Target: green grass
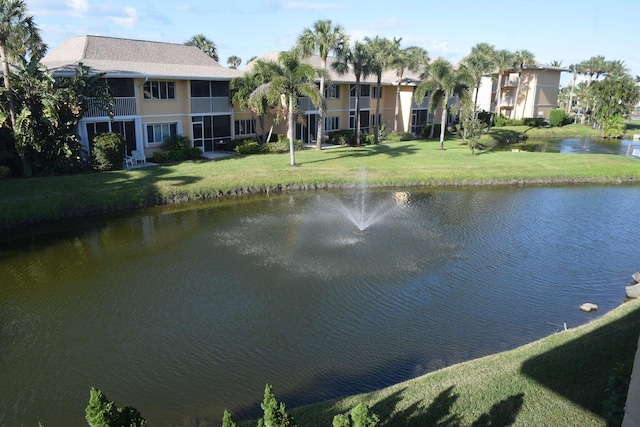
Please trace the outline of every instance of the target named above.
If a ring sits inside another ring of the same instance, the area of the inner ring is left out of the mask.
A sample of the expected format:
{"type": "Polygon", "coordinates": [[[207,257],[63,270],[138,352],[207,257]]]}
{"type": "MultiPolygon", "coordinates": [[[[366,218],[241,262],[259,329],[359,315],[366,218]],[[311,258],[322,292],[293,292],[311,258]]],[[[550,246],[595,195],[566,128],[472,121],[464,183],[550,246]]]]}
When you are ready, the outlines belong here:
{"type": "Polygon", "coordinates": [[[630,376],[640,331],[640,300],[635,300],[621,306],[593,322],[577,328],[559,332],[540,340],[513,350],[459,364],[377,391],[295,409],[291,412],[301,426],[330,426],[333,415],[345,412],[361,402],[366,402],[381,419],[380,426],[555,426],[607,426],[607,412],[602,403],[607,396],[608,381],[617,364],[624,363],[624,375],[630,376]]]}
{"type": "Polygon", "coordinates": [[[487,152],[473,157],[468,147],[453,139],[445,142],[445,150],[439,150],[437,141],[420,140],[388,143],[363,147],[341,147],[319,151],[307,150],[296,153],[297,166],[289,166],[289,154],[252,155],[216,160],[200,160],[140,169],[79,175],[3,180],[0,201],[0,230],[28,224],[96,213],[104,213],[153,205],[256,192],[266,192],[347,186],[359,183],[364,169],[369,184],[375,186],[423,186],[585,183],[640,182],[640,165],[636,159],[610,155],[564,155],[545,153],[487,152]]]}

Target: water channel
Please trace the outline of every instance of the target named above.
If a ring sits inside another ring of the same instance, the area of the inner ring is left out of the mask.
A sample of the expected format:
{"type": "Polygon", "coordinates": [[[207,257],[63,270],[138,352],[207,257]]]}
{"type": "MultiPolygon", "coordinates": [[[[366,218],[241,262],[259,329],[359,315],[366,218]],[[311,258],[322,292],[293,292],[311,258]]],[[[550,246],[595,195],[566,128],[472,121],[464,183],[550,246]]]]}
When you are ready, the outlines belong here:
{"type": "Polygon", "coordinates": [[[84,413],[91,385],[100,388],[120,406],[133,405],[155,426],[182,425],[204,417],[219,421],[226,407],[238,418],[257,416],[265,382],[290,407],[383,387],[448,365],[508,349],[588,321],[624,302],[624,287],[633,272],[640,270],[638,214],[640,192],[637,186],[428,190],[424,189],[368,191],[364,203],[352,192],[310,192],[150,209],[130,215],[114,216],[3,238],[0,249],[0,426],[85,426],[84,413]],[[340,210],[360,207],[380,215],[361,234],[340,210]],[[598,313],[582,313],[577,307],[586,301],[600,305],[598,313]]]}

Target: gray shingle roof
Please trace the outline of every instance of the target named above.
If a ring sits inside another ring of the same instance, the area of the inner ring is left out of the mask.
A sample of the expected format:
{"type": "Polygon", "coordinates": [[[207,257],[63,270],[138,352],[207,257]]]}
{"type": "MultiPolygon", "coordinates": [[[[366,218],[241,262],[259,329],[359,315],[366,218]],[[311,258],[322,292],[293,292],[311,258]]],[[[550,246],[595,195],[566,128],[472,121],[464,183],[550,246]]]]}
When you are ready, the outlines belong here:
{"type": "Polygon", "coordinates": [[[84,35],[69,38],[54,50],[43,58],[42,63],[56,74],[72,73],[79,62],[90,67],[93,72],[100,73],[106,73],[108,77],[136,77],[202,79],[222,79],[226,80],[242,76],[243,72],[222,66],[196,47],[180,44],[126,39],[98,36],[84,35]]]}
{"type": "MultiPolygon", "coordinates": [[[[332,67],[332,63],[336,62],[337,58],[331,56],[327,58],[327,71],[332,82],[337,83],[355,83],[355,76],[352,71],[342,75],[338,74],[332,67]]],[[[254,63],[258,60],[278,62],[279,51],[271,51],[260,55],[244,67],[244,71],[250,71],[254,63]]],[[[384,71],[381,81],[383,85],[397,85],[399,80],[396,74],[396,69],[384,71]]],[[[420,75],[405,69],[404,71],[402,84],[414,84],[420,80],[420,75]]],[[[306,62],[317,68],[321,68],[321,58],[317,55],[313,55],[305,59],[306,62]]],[[[365,78],[361,79],[361,83],[374,84],[378,81],[376,75],[370,75],[365,78]]]]}

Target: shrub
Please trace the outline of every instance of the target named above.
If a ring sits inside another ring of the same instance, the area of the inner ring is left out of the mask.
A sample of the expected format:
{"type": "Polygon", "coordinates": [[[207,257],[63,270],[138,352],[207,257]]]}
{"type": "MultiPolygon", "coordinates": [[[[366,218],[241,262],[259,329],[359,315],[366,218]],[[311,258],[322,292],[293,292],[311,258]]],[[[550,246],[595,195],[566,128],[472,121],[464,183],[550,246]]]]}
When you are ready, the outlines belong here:
{"type": "Polygon", "coordinates": [[[95,169],[101,171],[118,169],[122,169],[123,167],[125,144],[123,136],[117,133],[102,133],[95,135],[93,140],[92,155],[92,164],[95,169]]]}
{"type": "Polygon", "coordinates": [[[371,134],[366,134],[368,135],[363,135],[362,140],[362,144],[366,145],[370,145],[375,143],[375,135],[371,134]]]}
{"type": "Polygon", "coordinates": [[[335,145],[353,145],[355,142],[355,133],[351,130],[346,129],[330,132],[328,142],[335,145]]]}
{"type": "Polygon", "coordinates": [[[566,122],[566,112],[562,109],[555,109],[550,112],[549,121],[549,125],[553,127],[558,127],[562,126],[567,123],[566,122]]]}
{"type": "Polygon", "coordinates": [[[264,152],[262,147],[257,141],[253,140],[245,140],[234,148],[234,151],[239,154],[244,155],[255,154],[259,154],[264,152]]]}
{"type": "Polygon", "coordinates": [[[196,159],[201,157],[202,153],[200,149],[196,147],[192,147],[190,139],[188,137],[180,135],[174,135],[165,139],[161,147],[161,151],[158,151],[153,154],[153,160],[158,163],[175,162],[196,159]]]}
{"type": "Polygon", "coordinates": [[[8,178],[12,175],[12,171],[11,170],[8,166],[0,165],[0,179],[4,179],[8,178]]]}
{"type": "Polygon", "coordinates": [[[408,132],[402,132],[393,131],[389,132],[386,139],[389,141],[406,141],[413,140],[414,138],[412,134],[408,132]]]}
{"type": "Polygon", "coordinates": [[[534,127],[538,127],[542,126],[544,122],[544,118],[540,117],[536,118],[533,118],[529,117],[531,118],[526,118],[522,119],[522,121],[525,126],[534,127]]]}

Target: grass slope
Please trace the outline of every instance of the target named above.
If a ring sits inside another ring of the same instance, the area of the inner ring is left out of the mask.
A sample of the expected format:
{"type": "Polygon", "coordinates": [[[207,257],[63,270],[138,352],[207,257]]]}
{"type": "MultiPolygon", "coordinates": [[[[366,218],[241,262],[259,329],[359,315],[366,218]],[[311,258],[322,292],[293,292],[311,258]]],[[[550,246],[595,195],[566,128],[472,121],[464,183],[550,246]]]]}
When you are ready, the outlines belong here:
{"type": "Polygon", "coordinates": [[[608,380],[617,364],[624,363],[624,374],[630,376],[640,331],[640,300],[634,300],[623,305],[587,325],[561,332],[513,350],[455,365],[378,391],[303,407],[291,411],[300,426],[330,426],[334,414],[346,412],[361,402],[366,402],[381,419],[381,426],[551,426],[608,426],[607,415],[603,402],[607,396],[608,380]]]}

